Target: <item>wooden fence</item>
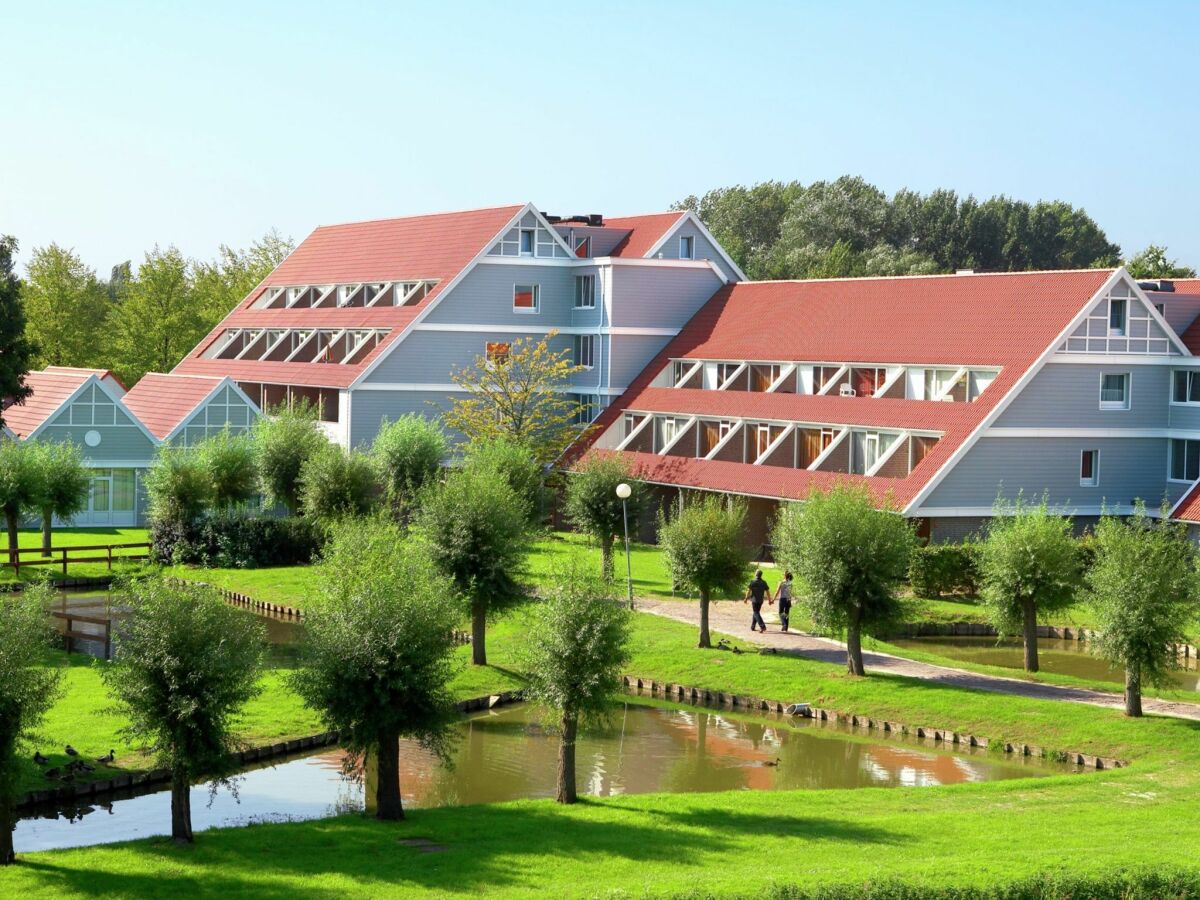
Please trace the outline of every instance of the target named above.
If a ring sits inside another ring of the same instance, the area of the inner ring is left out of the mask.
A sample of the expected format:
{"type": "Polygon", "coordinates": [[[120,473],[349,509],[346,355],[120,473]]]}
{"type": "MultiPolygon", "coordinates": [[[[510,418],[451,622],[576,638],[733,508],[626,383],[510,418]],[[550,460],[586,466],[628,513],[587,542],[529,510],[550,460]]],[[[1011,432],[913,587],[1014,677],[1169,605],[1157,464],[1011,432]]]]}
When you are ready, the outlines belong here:
{"type": "Polygon", "coordinates": [[[22,567],[43,566],[61,566],[63,575],[67,574],[68,564],[94,563],[105,562],[108,570],[112,571],[114,561],[148,559],[151,546],[150,542],[138,542],[100,545],[70,546],[50,549],[49,554],[44,553],[42,546],[19,548],[15,551],[7,551],[8,562],[18,576],[22,567]],[[22,560],[22,556],[37,556],[33,559],[22,560]],[[113,552],[132,550],[140,552],[113,552]],[[75,554],[86,554],[81,556],[75,554]]]}

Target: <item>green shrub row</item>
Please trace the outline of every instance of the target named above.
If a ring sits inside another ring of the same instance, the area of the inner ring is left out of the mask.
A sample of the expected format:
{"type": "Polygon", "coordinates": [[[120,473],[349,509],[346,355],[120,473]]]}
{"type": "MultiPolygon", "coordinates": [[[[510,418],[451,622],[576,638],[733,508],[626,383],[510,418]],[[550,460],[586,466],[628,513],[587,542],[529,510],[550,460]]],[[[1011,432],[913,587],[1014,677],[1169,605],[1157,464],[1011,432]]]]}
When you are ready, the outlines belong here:
{"type": "Polygon", "coordinates": [[[249,568],[308,564],[316,559],[322,550],[326,536],[324,527],[315,519],[307,517],[255,517],[233,513],[214,515],[189,525],[168,521],[156,521],[151,529],[152,557],[156,562],[230,568],[249,568]]]}
{"type": "Polygon", "coordinates": [[[932,598],[955,594],[976,595],[979,587],[978,556],[978,545],[973,543],[956,544],[932,544],[920,547],[911,555],[909,567],[909,581],[914,594],[919,597],[932,598]]]}

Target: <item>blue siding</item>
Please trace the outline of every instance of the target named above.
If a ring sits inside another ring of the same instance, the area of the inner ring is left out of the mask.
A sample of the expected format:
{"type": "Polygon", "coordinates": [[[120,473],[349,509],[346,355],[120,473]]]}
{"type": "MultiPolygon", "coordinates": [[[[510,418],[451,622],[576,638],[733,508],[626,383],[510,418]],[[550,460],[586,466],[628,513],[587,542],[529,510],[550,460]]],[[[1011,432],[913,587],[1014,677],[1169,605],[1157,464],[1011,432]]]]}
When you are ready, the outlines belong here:
{"type": "Polygon", "coordinates": [[[562,327],[570,324],[576,274],[595,274],[595,268],[558,265],[536,265],[490,264],[483,261],[437,303],[424,321],[431,324],[484,324],[526,327],[562,327]],[[540,311],[536,314],[513,312],[513,292],[516,284],[538,284],[540,294],[540,311]]]}
{"type": "Polygon", "coordinates": [[[613,326],[670,328],[679,329],[724,285],[711,269],[634,265],[615,265],[613,269],[613,326]]]}
{"type": "Polygon", "coordinates": [[[668,336],[621,335],[616,342],[611,363],[611,387],[618,389],[626,388],[672,338],[668,336]]]}
{"type": "MultiPolygon", "coordinates": [[[[481,331],[461,332],[416,331],[407,336],[390,355],[386,357],[367,379],[370,384],[449,384],[453,371],[474,366],[477,357],[484,355],[488,342],[513,342],[523,335],[504,332],[481,331]]],[[[571,335],[558,334],[549,343],[554,350],[570,349],[572,345],[571,335]]],[[[539,340],[544,335],[527,335],[539,340]]]]}
{"type": "Polygon", "coordinates": [[[351,394],[350,429],[349,443],[351,447],[364,447],[373,441],[384,418],[393,421],[408,413],[416,413],[431,417],[439,415],[449,407],[453,394],[410,391],[391,391],[359,390],[351,394]]]}
{"type": "Polygon", "coordinates": [[[711,260],[719,266],[729,279],[734,281],[739,280],[738,276],[726,262],[714,244],[707,239],[693,223],[687,222],[672,233],[660,249],[653,255],[657,257],[660,253],[663,259],[679,259],[680,241],[680,236],[691,236],[693,240],[693,258],[697,260],[711,260]]]}
{"type": "Polygon", "coordinates": [[[1166,366],[1051,364],[1045,366],[997,419],[996,427],[1164,428],[1168,422],[1167,403],[1171,370],[1166,366]],[[1099,398],[1101,373],[1131,373],[1131,401],[1129,410],[1099,410],[1099,398]]]}

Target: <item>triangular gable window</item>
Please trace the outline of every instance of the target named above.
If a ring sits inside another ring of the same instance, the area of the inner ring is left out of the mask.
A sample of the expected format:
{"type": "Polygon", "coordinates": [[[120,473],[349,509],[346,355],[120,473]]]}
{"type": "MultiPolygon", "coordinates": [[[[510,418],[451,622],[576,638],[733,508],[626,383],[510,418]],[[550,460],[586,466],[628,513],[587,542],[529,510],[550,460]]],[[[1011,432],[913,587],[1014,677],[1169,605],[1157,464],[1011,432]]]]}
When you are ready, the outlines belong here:
{"type": "Polygon", "coordinates": [[[488,255],[494,256],[568,259],[572,256],[549,229],[545,227],[540,218],[531,211],[523,216],[518,224],[512,228],[495,244],[490,248],[488,255]]]}
{"type": "Polygon", "coordinates": [[[1084,320],[1058,348],[1059,352],[1074,353],[1176,355],[1180,352],[1161,325],[1157,321],[1150,307],[1141,300],[1128,282],[1121,280],[1092,306],[1084,320]]]}

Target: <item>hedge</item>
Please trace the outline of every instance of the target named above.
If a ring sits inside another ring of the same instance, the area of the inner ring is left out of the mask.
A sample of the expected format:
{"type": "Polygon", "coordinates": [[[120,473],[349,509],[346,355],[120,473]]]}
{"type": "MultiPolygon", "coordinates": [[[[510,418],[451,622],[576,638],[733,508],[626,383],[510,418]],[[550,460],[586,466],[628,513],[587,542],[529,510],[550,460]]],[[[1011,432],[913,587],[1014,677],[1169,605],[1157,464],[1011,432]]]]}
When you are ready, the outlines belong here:
{"type": "Polygon", "coordinates": [[[909,581],[915,595],[927,598],[933,598],[955,594],[976,595],[979,587],[978,556],[978,545],[973,543],[957,544],[932,544],[920,547],[912,553],[909,568],[909,581]]]}
{"type": "Polygon", "coordinates": [[[151,529],[152,560],[166,564],[182,564],[229,568],[250,568],[309,564],[318,556],[324,545],[326,533],[321,524],[312,518],[298,517],[254,517],[237,514],[222,514],[209,517],[189,526],[168,522],[156,522],[151,529]]]}

